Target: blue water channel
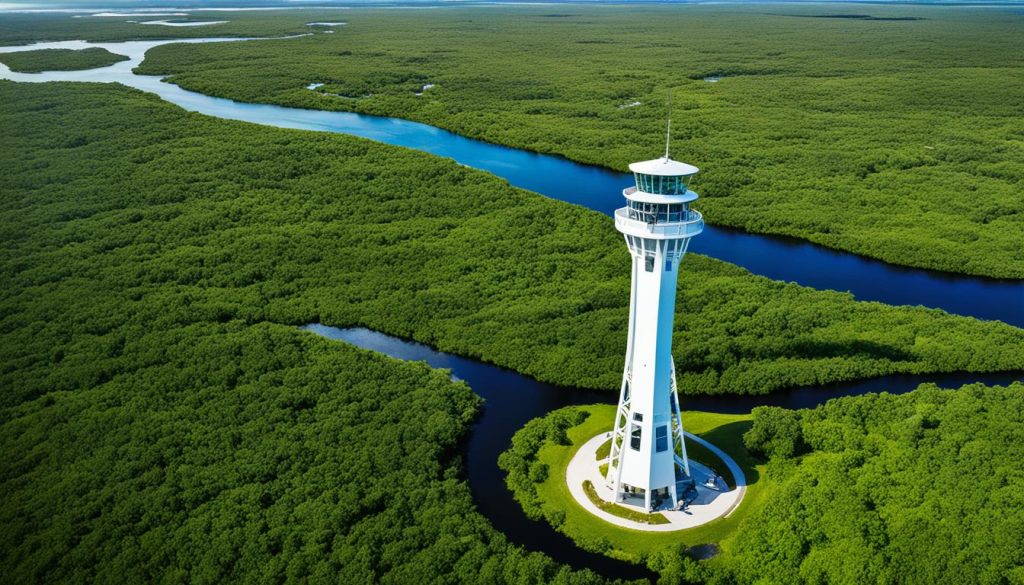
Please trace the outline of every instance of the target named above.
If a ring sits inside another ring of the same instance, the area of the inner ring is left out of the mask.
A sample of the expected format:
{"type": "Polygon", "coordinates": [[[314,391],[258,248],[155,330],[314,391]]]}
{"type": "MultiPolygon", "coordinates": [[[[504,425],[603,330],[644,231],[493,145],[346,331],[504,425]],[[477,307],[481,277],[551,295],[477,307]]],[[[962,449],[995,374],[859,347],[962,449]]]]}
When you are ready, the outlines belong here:
{"type": "MultiPolygon", "coordinates": [[[[474,425],[466,442],[466,474],[476,507],[513,542],[529,550],[541,551],[557,561],[576,567],[585,567],[611,578],[636,579],[654,577],[646,568],[586,551],[546,523],[528,519],[505,485],[505,474],[497,465],[499,455],[509,447],[512,435],[529,421],[565,406],[615,402],[617,392],[574,389],[543,383],[512,371],[471,359],[438,351],[427,346],[363,328],[342,329],[312,323],[304,328],[310,332],[404,360],[423,361],[432,367],[450,370],[453,378],[465,381],[485,402],[482,414],[474,425]]],[[[747,413],[755,406],[772,405],[793,408],[813,407],[831,398],[884,391],[899,393],[910,391],[922,383],[930,382],[946,388],[955,388],[967,383],[980,382],[991,385],[1005,385],[1021,378],[1024,373],[969,374],[895,375],[860,381],[779,391],[766,396],[680,396],[683,412],[692,411],[747,413]]]]}
{"type": "MultiPolygon", "coordinates": [[[[395,118],[237,102],[188,91],[153,76],[134,75],[131,70],[139,64],[148,48],[173,42],[221,42],[253,39],[218,38],[110,43],[60,42],[17,47],[0,47],[0,52],[42,48],[83,48],[95,45],[131,58],[112,66],[83,71],[16,74],[0,64],[0,78],[29,82],[54,80],[116,82],[150,92],[187,110],[221,118],[279,127],[349,134],[454,159],[461,164],[491,172],[515,186],[611,215],[614,209],[623,205],[622,189],[632,183],[630,175],[578,163],[556,156],[539,154],[471,139],[428,125],[395,118]]],[[[793,238],[753,234],[734,229],[710,226],[691,243],[690,251],[724,260],[773,279],[793,282],[815,288],[851,292],[856,298],[896,305],[921,305],[988,320],[999,320],[1024,328],[1024,281],[992,279],[902,267],[827,248],[793,238]]],[[[288,43],[282,39],[258,41],[288,43]]]]}
{"type": "MultiPolygon", "coordinates": [[[[111,43],[60,42],[18,47],[0,47],[0,52],[45,48],[83,48],[96,45],[131,58],[111,66],[84,71],[19,74],[0,64],[0,78],[23,82],[61,81],[116,82],[157,94],[166,101],[211,116],[278,127],[344,133],[451,158],[464,165],[491,172],[515,186],[609,214],[622,204],[621,189],[631,183],[629,175],[467,138],[434,127],[400,119],[242,103],[184,90],[157,77],[132,74],[149,48],[172,42],[207,42],[248,40],[227,38],[111,43]]],[[[306,327],[310,332],[402,359],[424,361],[433,367],[450,369],[454,377],[466,381],[486,402],[466,444],[466,471],[477,508],[511,541],[529,550],[542,551],[558,561],[577,567],[586,567],[606,576],[631,579],[655,577],[647,568],[585,551],[545,523],[529,520],[504,485],[504,474],[497,466],[498,455],[509,446],[511,436],[528,421],[566,405],[614,402],[615,393],[564,388],[542,383],[514,372],[365,329],[341,329],[315,324],[306,327]]],[[[858,299],[941,308],[950,312],[1024,326],[1024,281],[997,280],[904,268],[788,238],[752,234],[709,225],[690,250],[734,263],[760,275],[817,288],[852,292],[858,299]]],[[[876,391],[905,392],[926,381],[953,388],[967,383],[1006,384],[1023,376],[1019,373],[896,375],[863,381],[781,391],[765,396],[683,396],[683,409],[740,414],[760,405],[775,405],[795,408],[812,407],[830,398],[876,391]]]]}

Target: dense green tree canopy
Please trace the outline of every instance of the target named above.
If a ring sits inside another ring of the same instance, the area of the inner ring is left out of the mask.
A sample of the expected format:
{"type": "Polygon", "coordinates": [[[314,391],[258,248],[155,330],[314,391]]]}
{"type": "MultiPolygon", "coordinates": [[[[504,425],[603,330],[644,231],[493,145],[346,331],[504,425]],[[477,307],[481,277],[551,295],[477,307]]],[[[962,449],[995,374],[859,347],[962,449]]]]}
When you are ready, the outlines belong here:
{"type": "Polygon", "coordinates": [[[47,396],[2,410],[0,481],[0,568],[7,583],[70,582],[264,583],[313,581],[352,583],[581,583],[598,581],[593,573],[574,573],[539,554],[528,554],[508,544],[475,510],[462,474],[457,447],[480,402],[467,387],[423,365],[403,363],[282,326],[234,321],[137,332],[123,349],[125,371],[104,381],[47,396]]]}
{"type": "MultiPolygon", "coordinates": [[[[336,579],[346,582],[586,583],[599,580],[511,546],[476,513],[461,472],[458,445],[480,404],[467,387],[421,365],[398,362],[296,331],[298,323],[364,325],[488,360],[549,380],[612,388],[618,383],[628,298],[627,256],[607,217],[510,188],[498,179],[425,155],[342,136],[262,128],[185,113],[153,97],[116,86],[0,83],[0,507],[0,573],[13,582],[71,581],[266,582],[336,579]]],[[[1021,385],[1008,389],[922,390],[907,396],[849,398],[812,411],[758,410],[748,446],[765,455],[780,494],[737,533],[714,562],[698,566],[671,549],[651,557],[669,580],[816,582],[1021,582],[1021,385]]],[[[901,372],[1024,368],[1024,331],[923,309],[891,307],[759,278],[726,263],[692,255],[682,276],[677,361],[687,391],[764,393],[775,388],[901,372]]],[[[944,162],[959,161],[987,197],[1020,179],[1014,161],[941,145],[942,165],[895,157],[890,168],[908,171],[908,194],[926,166],[946,181],[944,162]]],[[[577,133],[602,116],[532,113],[548,122],[520,125],[518,106],[480,117],[480,129],[533,133],[523,145],[587,157],[542,144],[570,124],[577,133]]],[[[364,61],[382,73],[382,109],[407,107],[405,88],[421,82],[392,71],[396,38],[383,36],[381,54],[364,61]]],[[[729,218],[722,196],[743,168],[765,162],[749,157],[708,176],[709,211],[729,218]]],[[[193,52],[167,49],[164,66],[201,59],[191,83],[209,75],[211,91],[228,93],[211,72],[223,53],[193,52]]],[[[1015,106],[996,107],[999,95],[971,95],[992,115],[991,132],[1013,132],[1015,106]]],[[[471,135],[471,116],[443,101],[456,73],[435,87],[441,106],[407,110],[424,119],[447,107],[471,135]]],[[[660,117],[639,107],[622,109],[639,120],[630,144],[641,144],[660,117]]],[[[294,19],[274,26],[265,18],[226,27],[232,34],[302,27],[294,19]]],[[[989,83],[983,55],[964,56],[966,82],[989,83]]],[[[166,31],[117,23],[99,28],[109,35],[167,35],[166,31]]],[[[1013,238],[1014,203],[985,217],[1013,238]]],[[[544,86],[518,85],[523,101],[556,100],[544,86]]],[[[252,74],[252,52],[237,56],[239,80],[252,74]]],[[[809,195],[807,218],[820,221],[818,193],[809,195]]],[[[536,483],[547,471],[531,465],[520,479],[536,483]]],[[[1013,58],[996,33],[986,49],[1013,58]]],[[[772,134],[766,145],[810,138],[772,134]]],[[[1,38],[29,38],[3,23],[1,38]]],[[[536,17],[560,27],[579,18],[536,17]]],[[[326,97],[289,87],[303,100],[326,97]]],[[[559,433],[530,427],[549,440],[559,433]]],[[[525,49],[540,41],[519,35],[525,49]]],[[[991,256],[1012,267],[1013,256],[991,256]]]]}
{"type": "Polygon", "coordinates": [[[833,400],[816,409],[786,413],[774,408],[755,408],[753,429],[747,435],[748,447],[777,454],[769,463],[768,474],[781,483],[762,511],[744,522],[722,566],[725,570],[711,582],[844,583],[1021,583],[1024,573],[1024,465],[1024,384],[1016,383],[1007,388],[973,385],[949,392],[927,385],[908,395],[877,394],[833,400]],[[770,444],[782,416],[796,422],[796,438],[807,443],[807,454],[780,452],[770,444]]]}
{"type": "Polygon", "coordinates": [[[127,56],[115,54],[98,47],[92,47],[81,50],[61,49],[45,49],[7,53],[0,53],[0,62],[6,65],[13,71],[17,72],[32,73],[44,71],[59,71],[89,69],[106,66],[129,59],[127,56]]]}
{"type": "MultiPolygon", "coordinates": [[[[347,13],[335,34],[259,43],[164,46],[152,51],[141,68],[147,73],[172,74],[175,83],[200,92],[241,100],[396,116],[430,123],[466,135],[624,170],[629,162],[648,159],[663,150],[667,90],[674,92],[674,154],[704,169],[695,186],[702,196],[701,209],[712,223],[798,237],[891,262],[965,273],[1024,279],[1024,165],[1018,141],[1023,131],[1024,45],[1019,42],[1024,16],[1019,11],[871,6],[871,18],[827,18],[864,7],[758,6],[529,7],[419,11],[363,11],[347,13]],[[313,82],[326,84],[314,92],[305,88],[313,82]]],[[[251,20],[253,31],[266,29],[260,17],[251,20]]],[[[247,16],[232,25],[244,30],[247,16]]]]}
{"type": "MultiPolygon", "coordinates": [[[[4,233],[3,319],[8,361],[18,367],[0,374],[10,389],[2,401],[9,403],[90,382],[76,369],[80,363],[103,369],[98,381],[120,372],[118,348],[129,342],[123,328],[134,325],[161,329],[197,322],[228,321],[362,325],[510,367],[536,377],[572,385],[617,388],[627,327],[629,259],[620,237],[603,215],[511,188],[501,180],[442,159],[344,136],[266,128],[190,115],[151,96],[105,84],[1,84],[4,143],[0,187],[4,194],[0,227],[4,233]]],[[[686,257],[679,297],[676,358],[682,388],[693,393],[765,393],[777,388],[904,372],[1024,369],[1024,331],[999,323],[951,316],[940,311],[853,301],[850,296],[771,281],[722,262],[695,255],[686,257]]]]}
{"type": "MultiPolygon", "coordinates": [[[[510,545],[475,509],[462,473],[459,445],[481,402],[467,386],[421,364],[399,362],[269,321],[269,299],[297,299],[286,281],[302,276],[287,264],[324,255],[324,245],[289,250],[289,235],[275,226],[284,202],[275,188],[303,158],[269,156],[284,167],[267,166],[258,149],[274,150],[301,138],[294,132],[269,137],[257,128],[190,116],[150,96],[109,85],[22,85],[0,83],[2,166],[0,299],[0,570],[5,583],[269,583],[290,582],[395,583],[600,583],[590,571],[578,572],[510,545]],[[237,183],[216,180],[225,152],[254,139],[234,153],[237,183]],[[268,276],[285,279],[268,287],[268,276]]],[[[310,207],[296,191],[285,205],[296,218],[318,216],[332,222],[339,210],[310,207]]],[[[344,142],[318,143],[324,157],[344,142]]]]}

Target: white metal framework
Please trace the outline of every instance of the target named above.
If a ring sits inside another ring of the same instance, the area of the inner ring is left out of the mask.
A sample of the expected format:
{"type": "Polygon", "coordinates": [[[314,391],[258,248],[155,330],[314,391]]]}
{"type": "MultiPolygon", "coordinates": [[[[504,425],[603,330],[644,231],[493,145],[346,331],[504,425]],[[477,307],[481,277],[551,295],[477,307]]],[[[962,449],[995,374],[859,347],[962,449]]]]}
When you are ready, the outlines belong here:
{"type": "Polygon", "coordinates": [[[690,203],[699,197],[686,187],[690,178],[699,171],[696,167],[670,159],[666,150],[666,157],[629,165],[636,178],[636,186],[623,191],[628,204],[614,213],[616,227],[624,236],[632,257],[632,280],[628,338],[623,378],[612,438],[609,464],[606,478],[618,501],[642,497],[644,509],[652,509],[652,500],[671,497],[672,504],[678,501],[676,467],[688,478],[690,471],[686,451],[671,348],[678,270],[691,238],[702,232],[704,223],[701,214],[690,209],[690,203]]]}

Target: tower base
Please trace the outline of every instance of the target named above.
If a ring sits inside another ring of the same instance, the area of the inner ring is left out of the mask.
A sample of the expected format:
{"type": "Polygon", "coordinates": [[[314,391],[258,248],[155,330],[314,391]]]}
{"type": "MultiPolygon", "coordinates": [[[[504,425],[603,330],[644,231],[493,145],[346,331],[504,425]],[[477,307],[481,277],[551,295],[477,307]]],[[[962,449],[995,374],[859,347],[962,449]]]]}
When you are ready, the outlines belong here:
{"type": "Polygon", "coordinates": [[[662,477],[668,476],[662,485],[643,485],[635,486],[623,480],[622,468],[630,463],[624,458],[631,457],[641,457],[645,454],[628,455],[626,446],[628,429],[634,426],[630,414],[632,410],[630,388],[631,381],[628,369],[624,375],[623,383],[616,415],[616,422],[611,436],[612,440],[608,462],[609,466],[605,479],[608,486],[614,491],[616,501],[624,501],[628,498],[642,497],[644,501],[644,508],[650,510],[656,501],[667,499],[674,503],[680,500],[681,493],[678,488],[680,470],[685,478],[690,478],[691,472],[684,437],[685,432],[683,427],[676,383],[674,359],[670,359],[671,371],[667,410],[670,414],[671,440],[672,457],[664,456],[662,464],[673,465],[673,474],[661,473],[662,477]],[[674,474],[676,481],[669,481],[674,474]]]}
{"type": "Polygon", "coordinates": [[[732,475],[735,486],[730,486],[710,468],[696,461],[690,461],[690,475],[677,473],[676,489],[684,505],[671,505],[665,500],[652,511],[646,504],[646,499],[627,496],[626,500],[617,500],[614,492],[600,472],[600,466],[610,461],[596,459],[597,450],[610,438],[610,433],[605,432],[590,439],[575,453],[566,470],[565,478],[570,492],[577,503],[590,513],[610,523],[621,527],[647,531],[666,532],[696,527],[731,514],[742,501],[746,490],[745,475],[733,459],[712,444],[688,433],[687,439],[700,443],[721,459],[732,475]]]}

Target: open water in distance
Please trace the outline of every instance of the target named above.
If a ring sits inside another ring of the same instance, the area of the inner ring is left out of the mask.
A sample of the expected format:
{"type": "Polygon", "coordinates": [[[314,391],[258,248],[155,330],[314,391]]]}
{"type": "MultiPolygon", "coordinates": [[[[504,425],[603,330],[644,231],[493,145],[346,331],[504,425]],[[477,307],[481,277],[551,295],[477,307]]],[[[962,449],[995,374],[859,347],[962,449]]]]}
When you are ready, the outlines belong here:
{"type": "MultiPolygon", "coordinates": [[[[400,119],[237,102],[188,91],[153,76],[134,75],[131,70],[141,62],[147,49],[169,43],[225,42],[255,39],[223,38],[97,43],[73,41],[0,48],[0,53],[42,48],[82,48],[98,46],[131,59],[111,66],[81,71],[16,74],[0,63],[0,79],[28,82],[55,81],[116,82],[153,93],[185,109],[216,117],[279,127],[344,133],[451,158],[459,163],[493,173],[513,185],[559,200],[581,205],[609,215],[625,203],[620,192],[632,182],[630,175],[572,162],[558,156],[538,154],[471,139],[424,124],[400,119]]],[[[895,305],[922,305],[982,319],[995,319],[1024,328],[1024,281],[998,280],[895,266],[849,253],[835,251],[797,239],[753,234],[733,229],[709,226],[693,241],[689,250],[725,260],[767,277],[821,289],[849,291],[858,299],[878,301],[895,305]]],[[[288,42],[283,39],[264,39],[259,42],[288,42]]]]}
{"type": "MultiPolygon", "coordinates": [[[[217,117],[280,127],[345,133],[444,156],[505,178],[513,185],[609,214],[622,204],[621,190],[632,182],[628,175],[572,162],[556,156],[542,155],[470,139],[434,127],[399,119],[241,103],[188,91],[155,77],[132,74],[149,48],[173,42],[206,42],[252,40],[233,38],[198,39],[108,43],[62,42],[0,48],[0,53],[43,48],[80,49],[95,45],[131,58],[112,66],[83,71],[18,74],[0,64],[0,78],[24,82],[58,81],[116,82],[153,93],[185,109],[217,117]]],[[[498,455],[509,446],[511,436],[528,421],[566,405],[613,402],[615,393],[562,388],[532,380],[517,373],[365,329],[342,329],[310,324],[309,331],[402,359],[425,361],[433,367],[450,369],[456,377],[464,380],[487,401],[482,415],[472,428],[466,450],[467,475],[477,506],[491,522],[514,542],[529,549],[543,551],[557,560],[578,567],[588,567],[609,577],[636,578],[654,576],[645,568],[584,551],[545,523],[528,520],[504,484],[504,475],[497,467],[498,455]]],[[[849,290],[860,299],[938,307],[947,311],[1024,326],[1024,282],[994,280],[903,268],[791,239],[759,235],[709,226],[690,249],[743,266],[752,272],[821,289],[849,290]]],[[[746,412],[756,405],[772,404],[796,408],[813,406],[833,397],[877,391],[905,392],[926,381],[952,387],[975,381],[1005,385],[1021,374],[891,376],[821,388],[804,388],[761,396],[684,397],[684,409],[735,413],[746,412]]]]}
{"type": "MultiPolygon", "coordinates": [[[[576,567],[586,567],[609,577],[630,578],[653,577],[645,568],[585,551],[546,523],[529,520],[504,484],[504,472],[497,467],[498,456],[509,447],[512,435],[529,421],[564,406],[616,402],[616,392],[570,389],[541,382],[506,369],[435,350],[427,346],[363,328],[341,329],[313,323],[303,328],[316,334],[405,360],[423,361],[432,367],[450,370],[454,378],[465,381],[485,402],[483,412],[470,431],[466,447],[466,472],[475,503],[483,515],[513,542],[529,550],[542,551],[558,561],[576,567]]],[[[926,382],[933,382],[943,387],[951,388],[974,382],[996,385],[1005,385],[1024,376],[1019,373],[972,374],[897,375],[834,385],[793,389],[760,396],[681,396],[683,412],[689,410],[728,413],[744,413],[758,405],[774,405],[795,408],[813,407],[831,398],[884,391],[895,393],[907,392],[926,382]]]]}

